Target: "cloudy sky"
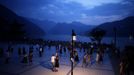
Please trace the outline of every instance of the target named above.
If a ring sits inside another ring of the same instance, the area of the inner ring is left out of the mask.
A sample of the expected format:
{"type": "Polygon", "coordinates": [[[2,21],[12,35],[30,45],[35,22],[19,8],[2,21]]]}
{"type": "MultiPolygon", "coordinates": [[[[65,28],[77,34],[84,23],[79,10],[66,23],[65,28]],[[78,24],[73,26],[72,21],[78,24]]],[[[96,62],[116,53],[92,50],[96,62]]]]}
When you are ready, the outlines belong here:
{"type": "Polygon", "coordinates": [[[134,16],[134,0],[0,0],[0,4],[1,4],[7,7],[16,13],[21,16],[38,19],[41,20],[49,20],[57,22],[69,22],[76,21],[81,22],[88,25],[97,25],[105,22],[109,22],[122,19],[128,16],[134,16]]]}

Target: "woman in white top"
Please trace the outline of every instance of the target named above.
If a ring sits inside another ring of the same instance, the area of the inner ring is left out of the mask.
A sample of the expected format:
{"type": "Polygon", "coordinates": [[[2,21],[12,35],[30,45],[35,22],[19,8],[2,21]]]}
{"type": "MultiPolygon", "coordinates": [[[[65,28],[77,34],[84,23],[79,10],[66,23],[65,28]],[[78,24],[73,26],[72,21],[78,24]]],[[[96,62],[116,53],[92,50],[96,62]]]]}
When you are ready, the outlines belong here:
{"type": "Polygon", "coordinates": [[[97,52],[96,57],[96,62],[99,63],[99,52],[97,52]]]}
{"type": "Polygon", "coordinates": [[[53,67],[52,70],[55,71],[55,58],[56,58],[54,54],[53,54],[51,58],[51,62],[53,67]]]}

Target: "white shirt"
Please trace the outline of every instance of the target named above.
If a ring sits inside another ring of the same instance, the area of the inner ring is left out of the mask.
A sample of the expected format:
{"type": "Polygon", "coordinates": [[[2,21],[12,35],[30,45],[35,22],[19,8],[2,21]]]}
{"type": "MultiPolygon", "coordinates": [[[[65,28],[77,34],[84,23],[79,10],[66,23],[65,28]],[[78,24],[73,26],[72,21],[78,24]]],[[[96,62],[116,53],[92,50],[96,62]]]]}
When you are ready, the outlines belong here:
{"type": "Polygon", "coordinates": [[[71,58],[71,61],[74,62],[74,60],[75,59],[71,58]]]}
{"type": "Polygon", "coordinates": [[[57,57],[53,56],[51,58],[51,62],[55,62],[55,58],[57,57]]]}
{"type": "Polygon", "coordinates": [[[40,48],[40,51],[42,51],[42,48],[40,48]]]}
{"type": "Polygon", "coordinates": [[[100,60],[99,59],[99,54],[97,53],[96,57],[96,61],[100,60]]]}

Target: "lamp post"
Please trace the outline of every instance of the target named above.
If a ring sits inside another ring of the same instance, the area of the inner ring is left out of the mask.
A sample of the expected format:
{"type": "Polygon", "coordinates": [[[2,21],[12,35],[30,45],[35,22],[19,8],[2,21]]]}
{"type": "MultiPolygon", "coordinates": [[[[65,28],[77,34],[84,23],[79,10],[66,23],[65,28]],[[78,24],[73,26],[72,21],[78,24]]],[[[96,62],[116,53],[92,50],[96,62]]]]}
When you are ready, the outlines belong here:
{"type": "Polygon", "coordinates": [[[74,47],[74,43],[76,40],[76,35],[73,29],[72,31],[72,46],[71,59],[71,75],[73,75],[73,65],[74,59],[73,54],[74,50],[73,52],[74,47]]]}

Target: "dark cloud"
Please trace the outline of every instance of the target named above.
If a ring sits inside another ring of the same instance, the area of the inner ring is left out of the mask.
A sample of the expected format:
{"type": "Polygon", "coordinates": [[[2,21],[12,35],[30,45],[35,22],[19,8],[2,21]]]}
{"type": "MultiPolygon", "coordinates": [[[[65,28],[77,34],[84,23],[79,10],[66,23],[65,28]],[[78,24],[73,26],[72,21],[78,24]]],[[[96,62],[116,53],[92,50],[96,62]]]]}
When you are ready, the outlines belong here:
{"type": "MultiPolygon", "coordinates": [[[[39,19],[46,20],[44,19],[51,20],[59,22],[77,21],[82,21],[84,23],[94,24],[94,22],[97,23],[101,23],[106,22],[108,21],[107,18],[112,18],[110,21],[115,20],[119,18],[122,18],[128,16],[134,16],[134,0],[123,0],[122,2],[112,3],[109,2],[109,3],[102,4],[101,2],[100,6],[98,3],[93,5],[97,5],[98,6],[93,6],[93,8],[90,8],[90,6],[86,5],[86,8],[85,5],[84,7],[82,3],[78,2],[75,0],[73,2],[69,1],[70,2],[65,2],[66,0],[65,1],[61,0],[1,0],[0,3],[0,4],[4,5],[19,15],[26,17],[34,18],[39,19]],[[91,19],[93,19],[93,23],[92,21],[91,19]],[[90,21],[87,20],[90,19],[90,21]],[[102,21],[101,19],[102,17],[102,21]]],[[[97,2],[96,0],[95,2],[97,2]]],[[[85,3],[84,1],[83,3],[85,3]]]]}
{"type": "Polygon", "coordinates": [[[120,14],[124,15],[128,13],[132,13],[133,9],[134,11],[133,7],[132,9],[130,5],[126,4],[106,4],[101,6],[100,6],[93,8],[95,9],[87,10],[86,13],[88,15],[93,15],[91,16],[96,15],[106,16],[113,15],[122,15],[120,14]]]}

